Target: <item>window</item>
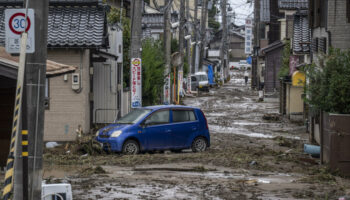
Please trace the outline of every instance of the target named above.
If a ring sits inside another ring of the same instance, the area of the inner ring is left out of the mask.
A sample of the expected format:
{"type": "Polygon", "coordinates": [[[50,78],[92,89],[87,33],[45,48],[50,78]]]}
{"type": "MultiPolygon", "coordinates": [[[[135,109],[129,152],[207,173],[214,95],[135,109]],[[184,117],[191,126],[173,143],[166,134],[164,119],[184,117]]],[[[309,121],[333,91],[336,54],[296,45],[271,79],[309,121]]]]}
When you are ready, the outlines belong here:
{"type": "Polygon", "coordinates": [[[173,110],[173,122],[178,122],[195,121],[196,119],[196,118],[193,110],[173,110]]]}
{"type": "Polygon", "coordinates": [[[195,81],[193,82],[197,81],[196,77],[194,76],[193,76],[191,77],[191,81],[195,81]]]}
{"type": "Polygon", "coordinates": [[[160,110],[162,111],[157,111],[151,115],[151,116],[146,119],[145,124],[150,125],[164,124],[169,123],[169,110],[160,110]]]}

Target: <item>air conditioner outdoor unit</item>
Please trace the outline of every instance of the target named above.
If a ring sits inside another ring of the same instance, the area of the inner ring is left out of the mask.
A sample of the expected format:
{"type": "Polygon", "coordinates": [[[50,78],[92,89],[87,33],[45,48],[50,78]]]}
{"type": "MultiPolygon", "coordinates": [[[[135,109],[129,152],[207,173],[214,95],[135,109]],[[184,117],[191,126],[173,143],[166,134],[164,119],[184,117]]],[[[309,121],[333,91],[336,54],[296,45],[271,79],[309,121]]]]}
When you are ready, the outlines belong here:
{"type": "Polygon", "coordinates": [[[45,181],[43,181],[42,186],[42,200],[72,200],[72,194],[71,185],[67,183],[53,184],[46,184],[45,181]]]}

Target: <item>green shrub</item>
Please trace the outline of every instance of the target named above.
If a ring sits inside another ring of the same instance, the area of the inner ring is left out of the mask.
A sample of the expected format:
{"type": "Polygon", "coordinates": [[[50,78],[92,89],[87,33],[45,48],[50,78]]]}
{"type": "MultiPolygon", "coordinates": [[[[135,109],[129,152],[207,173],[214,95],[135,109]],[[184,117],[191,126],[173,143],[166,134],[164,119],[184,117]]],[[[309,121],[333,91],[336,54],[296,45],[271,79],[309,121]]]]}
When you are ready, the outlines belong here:
{"type": "Polygon", "coordinates": [[[327,112],[343,114],[350,114],[350,50],[344,51],[337,49],[331,49],[328,56],[319,59],[318,67],[314,64],[305,68],[309,84],[306,88],[306,101],[316,108],[327,112]]]}
{"type": "Polygon", "coordinates": [[[284,77],[289,75],[289,64],[290,60],[291,48],[290,40],[285,40],[284,42],[285,44],[283,49],[282,60],[282,65],[278,74],[279,77],[284,77]]]}

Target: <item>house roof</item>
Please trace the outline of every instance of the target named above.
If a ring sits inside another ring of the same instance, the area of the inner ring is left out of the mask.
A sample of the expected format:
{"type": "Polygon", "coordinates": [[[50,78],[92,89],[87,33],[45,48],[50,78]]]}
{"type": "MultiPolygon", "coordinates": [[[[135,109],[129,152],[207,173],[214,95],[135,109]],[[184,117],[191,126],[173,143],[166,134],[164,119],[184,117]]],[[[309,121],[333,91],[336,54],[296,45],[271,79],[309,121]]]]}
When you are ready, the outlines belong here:
{"type": "MultiPolygon", "coordinates": [[[[102,4],[102,0],[49,0],[50,6],[55,5],[72,5],[70,6],[77,5],[82,5],[86,6],[97,5],[102,4]]],[[[22,6],[23,4],[23,0],[0,0],[0,6],[22,6]]]]}
{"type": "MultiPolygon", "coordinates": [[[[48,20],[48,34],[47,43],[48,47],[74,47],[95,48],[108,47],[107,26],[106,12],[104,6],[69,6],[65,3],[66,6],[50,6],[48,20]]],[[[4,9],[7,7],[0,7],[0,45],[5,46],[5,36],[4,9]]],[[[83,0],[55,0],[53,2],[80,2],[83,0]]],[[[93,0],[87,0],[87,2],[93,2],[93,0]]],[[[0,3],[6,1],[4,0],[0,0],[0,3]]],[[[95,0],[94,2],[100,2],[95,0]]]]}
{"type": "Polygon", "coordinates": [[[279,0],[278,3],[279,9],[290,10],[304,9],[308,9],[308,0],[279,0]]]}
{"type": "Polygon", "coordinates": [[[293,38],[293,43],[292,45],[294,53],[298,54],[303,53],[301,54],[308,53],[310,50],[311,36],[311,30],[309,27],[307,16],[307,11],[303,12],[297,12],[294,16],[293,38]]]}
{"type": "Polygon", "coordinates": [[[267,53],[279,48],[284,46],[284,43],[283,42],[278,40],[279,41],[276,41],[261,49],[260,50],[259,54],[261,55],[265,55],[267,53]]]}
{"type": "MultiPolygon", "coordinates": [[[[47,60],[46,67],[46,74],[49,78],[51,76],[56,76],[58,75],[72,72],[76,70],[76,68],[75,66],[67,65],[59,63],[49,60],[47,60]]],[[[12,68],[12,69],[17,70],[18,68],[19,57],[13,56],[12,56],[5,51],[5,48],[1,47],[0,48],[0,65],[5,65],[12,68]]]]}

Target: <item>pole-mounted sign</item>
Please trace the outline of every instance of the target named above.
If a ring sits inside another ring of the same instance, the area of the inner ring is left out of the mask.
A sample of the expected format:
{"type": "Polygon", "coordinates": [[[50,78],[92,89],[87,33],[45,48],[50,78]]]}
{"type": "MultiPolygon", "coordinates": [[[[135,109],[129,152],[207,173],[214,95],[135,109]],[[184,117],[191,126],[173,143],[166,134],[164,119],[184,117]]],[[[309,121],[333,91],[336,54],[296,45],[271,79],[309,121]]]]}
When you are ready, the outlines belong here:
{"type": "Polygon", "coordinates": [[[6,9],[5,12],[5,34],[6,38],[5,42],[6,50],[9,53],[20,53],[20,43],[21,33],[25,31],[28,33],[28,37],[26,47],[26,53],[34,53],[35,49],[35,39],[34,34],[35,30],[34,23],[35,25],[34,18],[34,10],[32,9],[28,9],[27,18],[27,20],[25,20],[26,13],[25,9],[6,9]]]}
{"type": "Polygon", "coordinates": [[[132,58],[131,61],[131,73],[132,71],[131,78],[131,100],[132,102],[131,107],[133,108],[142,107],[142,77],[141,59],[139,58],[132,58]]]}

